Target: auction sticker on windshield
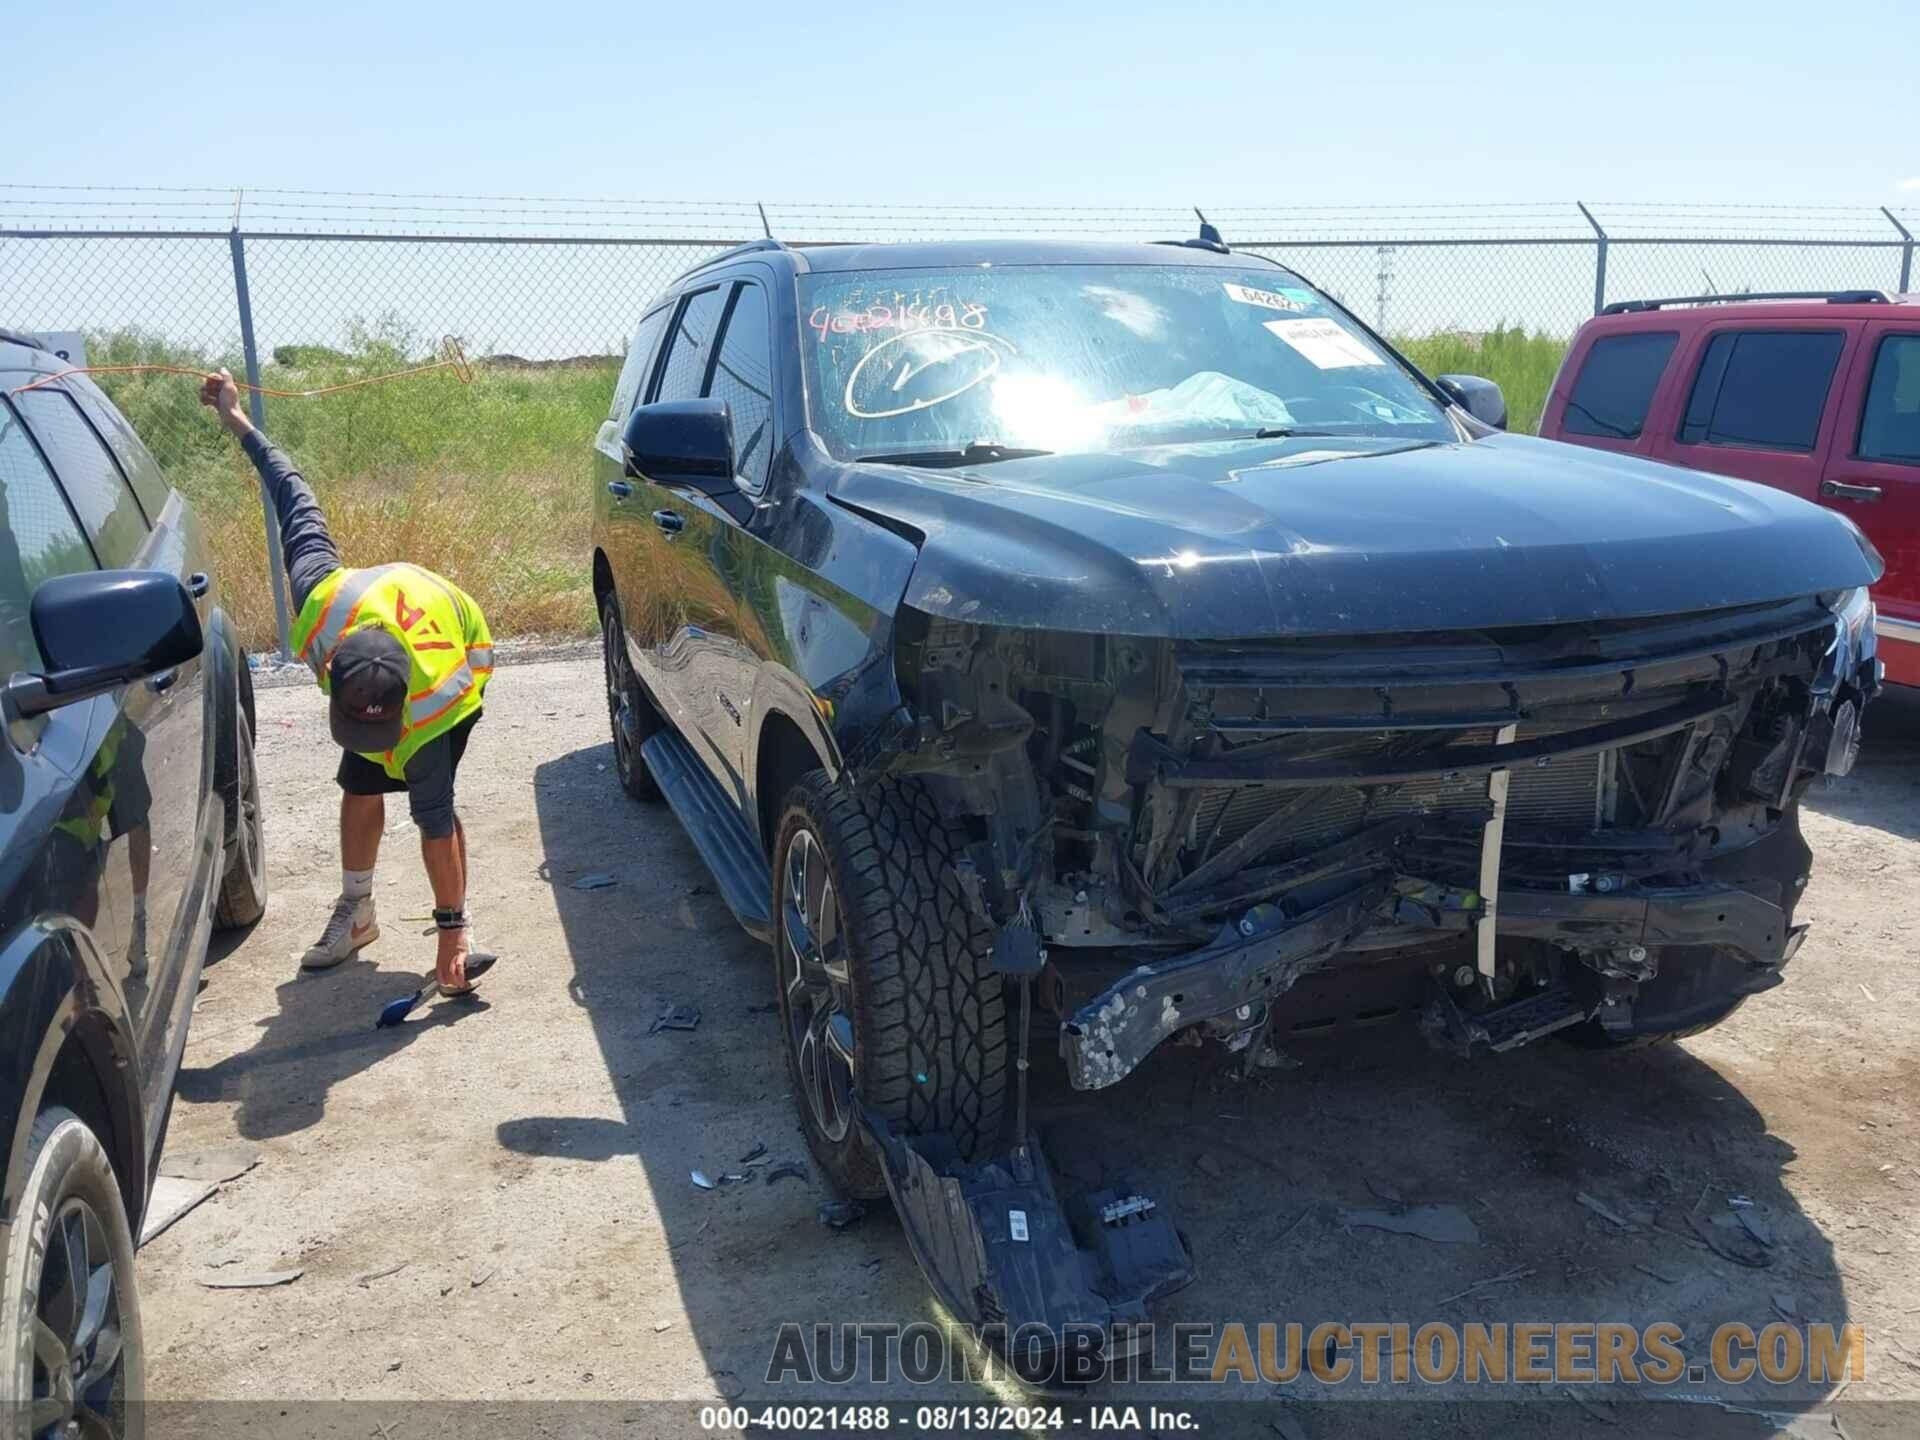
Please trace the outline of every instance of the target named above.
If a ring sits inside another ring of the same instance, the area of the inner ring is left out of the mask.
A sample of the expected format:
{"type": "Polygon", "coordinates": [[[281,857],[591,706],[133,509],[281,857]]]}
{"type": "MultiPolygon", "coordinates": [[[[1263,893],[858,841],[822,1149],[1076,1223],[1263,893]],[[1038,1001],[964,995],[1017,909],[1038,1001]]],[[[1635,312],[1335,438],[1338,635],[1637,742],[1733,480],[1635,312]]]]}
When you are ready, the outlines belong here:
{"type": "Polygon", "coordinates": [[[1384,364],[1384,360],[1333,320],[1318,318],[1264,321],[1264,328],[1286,343],[1312,364],[1323,370],[1360,366],[1378,367],[1384,364]]]}
{"type": "Polygon", "coordinates": [[[1289,312],[1305,311],[1313,301],[1311,295],[1304,291],[1294,290],[1273,291],[1224,281],[1222,287],[1230,298],[1241,303],[1289,312]]]}

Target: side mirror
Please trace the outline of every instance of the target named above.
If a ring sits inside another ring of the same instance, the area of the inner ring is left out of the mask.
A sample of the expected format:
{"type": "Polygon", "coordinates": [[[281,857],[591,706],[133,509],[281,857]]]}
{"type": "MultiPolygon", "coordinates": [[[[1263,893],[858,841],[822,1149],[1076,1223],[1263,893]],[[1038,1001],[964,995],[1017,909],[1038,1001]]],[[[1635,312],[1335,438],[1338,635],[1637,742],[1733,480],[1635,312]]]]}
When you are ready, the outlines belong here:
{"type": "Polygon", "coordinates": [[[1448,374],[1437,377],[1437,383],[1452,399],[1476,419],[1491,427],[1504,430],[1508,423],[1507,405],[1499,385],[1485,378],[1463,374],[1448,374]]]}
{"type": "Polygon", "coordinates": [[[4,686],[8,706],[16,716],[31,717],[103,694],[129,682],[157,675],[197,657],[205,646],[198,614],[185,586],[171,573],[143,570],[107,570],[52,577],[37,588],[28,609],[34,635],[47,669],[43,675],[15,675],[4,686]]]}
{"type": "Polygon", "coordinates": [[[628,419],[623,436],[626,475],[668,488],[689,489],[718,498],[737,495],[734,476],[734,443],[729,408],[723,400],[701,399],[658,403],[637,408],[628,419]]]}

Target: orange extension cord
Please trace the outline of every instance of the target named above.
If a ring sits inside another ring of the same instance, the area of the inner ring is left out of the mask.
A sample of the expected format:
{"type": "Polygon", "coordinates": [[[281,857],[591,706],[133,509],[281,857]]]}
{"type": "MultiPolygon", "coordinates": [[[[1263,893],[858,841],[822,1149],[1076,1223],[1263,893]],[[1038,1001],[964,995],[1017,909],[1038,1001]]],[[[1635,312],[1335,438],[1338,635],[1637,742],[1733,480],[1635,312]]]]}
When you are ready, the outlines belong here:
{"type": "MultiPolygon", "coordinates": [[[[470,384],[474,375],[459,340],[449,335],[442,340],[441,359],[423,365],[308,390],[284,390],[252,385],[240,380],[232,381],[239,390],[256,392],[266,397],[284,399],[315,398],[370,385],[451,368],[462,384],[470,384]]],[[[196,368],[162,364],[117,365],[68,367],[8,391],[8,395],[19,395],[76,374],[165,373],[181,375],[204,381],[211,372],[196,368]]]]}

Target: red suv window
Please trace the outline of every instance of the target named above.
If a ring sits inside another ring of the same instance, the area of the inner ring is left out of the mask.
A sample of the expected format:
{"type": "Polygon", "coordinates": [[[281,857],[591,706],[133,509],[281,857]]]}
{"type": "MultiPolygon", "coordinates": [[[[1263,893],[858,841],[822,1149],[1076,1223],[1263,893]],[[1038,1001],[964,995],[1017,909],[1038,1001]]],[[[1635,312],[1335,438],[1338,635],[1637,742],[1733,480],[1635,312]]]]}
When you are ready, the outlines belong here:
{"type": "Polygon", "coordinates": [[[1679,338],[1676,332],[1647,332],[1602,336],[1592,344],[1566,406],[1561,428],[1568,433],[1630,439],[1640,436],[1651,400],[1679,338]]]}
{"type": "Polygon", "coordinates": [[[1814,448],[1833,375],[1846,340],[1843,331],[1729,331],[1714,335],[1700,364],[1677,439],[1681,442],[1809,453],[1814,448]]]}

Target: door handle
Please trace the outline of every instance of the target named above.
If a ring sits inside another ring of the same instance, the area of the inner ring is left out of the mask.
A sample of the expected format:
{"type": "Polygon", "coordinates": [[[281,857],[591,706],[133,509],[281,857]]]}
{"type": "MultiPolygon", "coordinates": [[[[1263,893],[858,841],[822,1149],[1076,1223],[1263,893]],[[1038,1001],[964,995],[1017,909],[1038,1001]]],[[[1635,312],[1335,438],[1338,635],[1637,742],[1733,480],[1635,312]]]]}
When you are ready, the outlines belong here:
{"type": "Polygon", "coordinates": [[[618,500],[624,500],[630,498],[634,492],[632,484],[624,480],[613,480],[607,482],[607,490],[618,500]]]}
{"type": "Polygon", "coordinates": [[[652,520],[661,531],[670,536],[680,533],[684,529],[685,520],[679,513],[669,510],[652,511],[652,520]]]}
{"type": "Polygon", "coordinates": [[[197,599],[204,598],[210,587],[210,576],[205,572],[195,572],[188,576],[187,587],[192,598],[197,599]]]}
{"type": "Polygon", "coordinates": [[[147,680],[148,689],[157,694],[164,694],[174,686],[179,677],[179,672],[177,667],[160,672],[147,680]]]}
{"type": "Polygon", "coordinates": [[[1832,480],[1825,480],[1820,483],[1819,493],[1824,497],[1867,503],[1880,501],[1883,494],[1881,487],[1849,484],[1832,480]]]}

